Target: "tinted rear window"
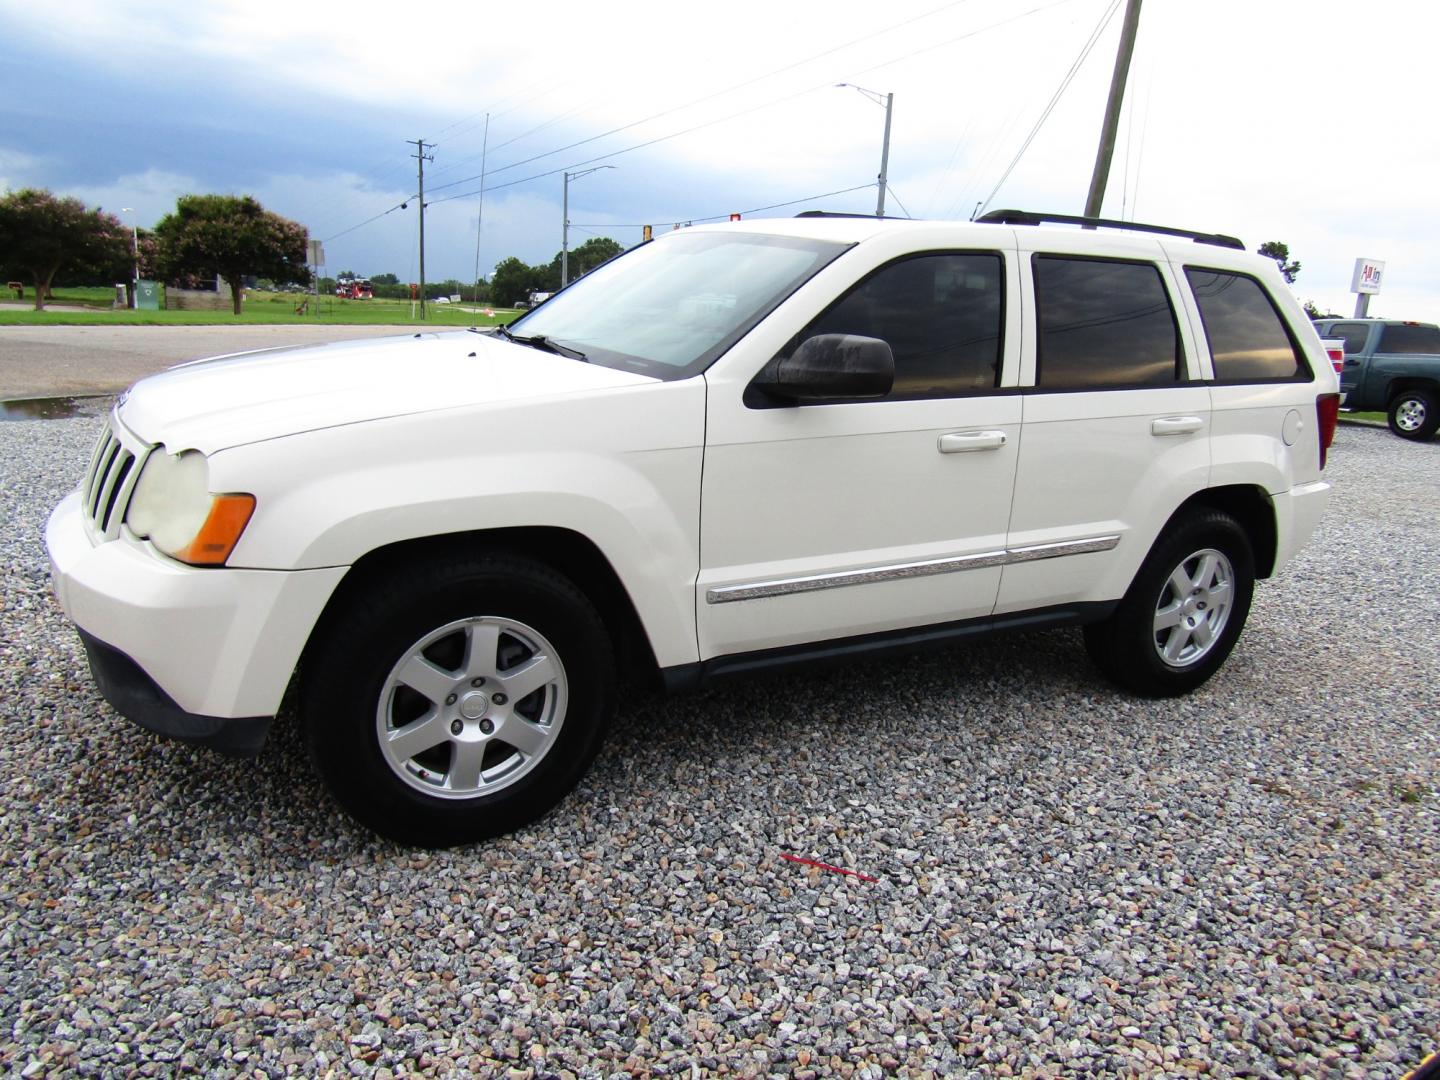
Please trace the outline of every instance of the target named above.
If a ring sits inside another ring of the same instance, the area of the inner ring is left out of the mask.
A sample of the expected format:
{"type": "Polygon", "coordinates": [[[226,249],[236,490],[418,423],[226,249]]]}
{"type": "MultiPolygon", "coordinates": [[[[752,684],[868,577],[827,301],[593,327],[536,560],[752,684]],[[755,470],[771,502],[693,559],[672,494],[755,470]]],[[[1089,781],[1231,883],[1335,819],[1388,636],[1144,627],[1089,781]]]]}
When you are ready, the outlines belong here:
{"type": "Polygon", "coordinates": [[[1043,255],[1036,255],[1033,262],[1039,330],[1037,348],[1037,385],[1044,389],[1103,389],[1125,386],[1170,385],[1180,378],[1181,351],[1174,313],[1160,273],[1154,264],[1043,255]]]}
{"type": "Polygon", "coordinates": [[[1220,381],[1258,381],[1309,378],[1308,368],[1274,304],[1258,281],[1239,274],[1188,267],[1185,272],[1196,297],[1214,363],[1215,378],[1220,381]]]}
{"type": "Polygon", "coordinates": [[[1382,329],[1377,352],[1396,354],[1440,354],[1440,328],[1429,326],[1385,325],[1382,329]]]}

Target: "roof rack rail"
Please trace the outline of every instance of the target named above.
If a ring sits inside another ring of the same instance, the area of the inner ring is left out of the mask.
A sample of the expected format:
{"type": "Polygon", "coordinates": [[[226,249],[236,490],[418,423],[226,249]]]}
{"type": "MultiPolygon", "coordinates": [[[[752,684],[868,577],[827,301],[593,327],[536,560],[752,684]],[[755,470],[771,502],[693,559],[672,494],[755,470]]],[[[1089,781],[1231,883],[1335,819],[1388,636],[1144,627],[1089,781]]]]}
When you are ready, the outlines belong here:
{"type": "Polygon", "coordinates": [[[1023,225],[1038,225],[1044,223],[1060,223],[1158,234],[1188,238],[1200,243],[1245,251],[1245,246],[1238,238],[1224,234],[1210,233],[1094,217],[1004,209],[990,212],[976,219],[976,223],[1023,225]]]}
{"type": "Polygon", "coordinates": [[[794,217],[801,218],[865,218],[874,219],[877,215],[865,213],[831,211],[821,210],[808,210],[797,213],[794,217]]]}

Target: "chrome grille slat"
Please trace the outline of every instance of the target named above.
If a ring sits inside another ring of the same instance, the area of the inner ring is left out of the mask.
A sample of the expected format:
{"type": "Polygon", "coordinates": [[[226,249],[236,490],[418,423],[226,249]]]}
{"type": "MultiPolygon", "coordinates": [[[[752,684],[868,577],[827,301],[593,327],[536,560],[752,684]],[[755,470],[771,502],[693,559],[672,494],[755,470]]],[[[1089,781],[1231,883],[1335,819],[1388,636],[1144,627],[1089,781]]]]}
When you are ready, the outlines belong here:
{"type": "Polygon", "coordinates": [[[101,464],[93,481],[91,492],[87,500],[87,510],[92,522],[96,518],[100,502],[108,493],[107,485],[111,480],[111,473],[115,460],[121,449],[119,442],[110,436],[108,445],[101,456],[101,464]]]}
{"type": "Polygon", "coordinates": [[[100,438],[82,487],[82,499],[87,525],[93,537],[98,540],[112,540],[118,538],[130,497],[138,477],[140,465],[149,448],[122,429],[112,413],[100,438]]]}

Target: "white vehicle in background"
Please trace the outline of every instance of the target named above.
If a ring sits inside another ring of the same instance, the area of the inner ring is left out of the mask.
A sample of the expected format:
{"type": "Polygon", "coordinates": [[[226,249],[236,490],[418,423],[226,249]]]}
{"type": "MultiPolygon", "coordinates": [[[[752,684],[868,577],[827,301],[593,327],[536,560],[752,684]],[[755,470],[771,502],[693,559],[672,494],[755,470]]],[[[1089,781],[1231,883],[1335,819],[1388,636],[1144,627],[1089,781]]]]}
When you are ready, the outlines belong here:
{"type": "Polygon", "coordinates": [[[428,846],[464,842],[518,828],[556,805],[590,766],[615,706],[618,675],[648,675],[672,690],[793,663],[944,643],[995,630],[1076,625],[1103,673],[1142,695],[1185,694],[1216,673],[1242,632],[1255,579],[1275,574],[1309,538],[1329,497],[1322,471],[1338,408],[1334,369],[1274,265],[1228,237],[1109,222],[1088,230],[1050,227],[1034,215],[1003,212],[973,224],[820,216],[697,227],[670,234],[603,265],[510,326],[197,361],[140,382],[117,403],[79,489],[56,508],[46,529],[57,594],[83,636],[98,687],[123,715],[161,734],[255,755],[292,682],[313,760],[340,804],[378,833],[428,846]]]}

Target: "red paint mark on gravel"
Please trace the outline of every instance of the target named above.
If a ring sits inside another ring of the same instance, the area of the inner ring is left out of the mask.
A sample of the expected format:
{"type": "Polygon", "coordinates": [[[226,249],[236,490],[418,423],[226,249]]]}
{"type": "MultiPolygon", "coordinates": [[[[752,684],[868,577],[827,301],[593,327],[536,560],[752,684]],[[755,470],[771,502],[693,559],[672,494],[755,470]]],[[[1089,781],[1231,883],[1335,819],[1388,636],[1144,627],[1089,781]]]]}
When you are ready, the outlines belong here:
{"type": "Polygon", "coordinates": [[[879,879],[861,872],[840,867],[826,863],[782,852],[781,857],[785,860],[847,876],[854,877],[865,881],[878,883],[879,879]]]}

